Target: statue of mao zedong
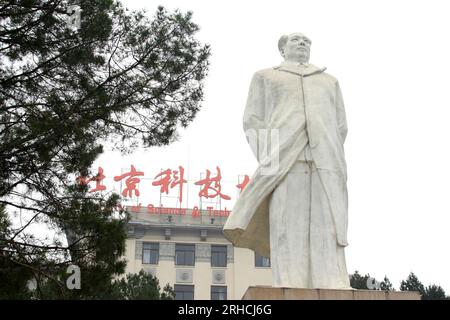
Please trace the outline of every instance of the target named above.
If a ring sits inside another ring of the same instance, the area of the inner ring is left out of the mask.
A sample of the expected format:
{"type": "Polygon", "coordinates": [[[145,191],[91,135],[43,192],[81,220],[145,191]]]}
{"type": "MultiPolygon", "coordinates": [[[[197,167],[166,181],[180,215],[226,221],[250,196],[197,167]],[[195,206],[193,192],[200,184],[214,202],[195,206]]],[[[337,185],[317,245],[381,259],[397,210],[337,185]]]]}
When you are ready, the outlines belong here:
{"type": "Polygon", "coordinates": [[[223,230],[225,236],[234,246],[252,249],[258,254],[270,258],[274,287],[346,289],[351,289],[345,261],[344,248],[348,245],[347,238],[348,213],[347,174],[344,147],[347,131],[346,115],[340,87],[336,78],[314,65],[309,63],[311,40],[300,32],[280,37],[278,48],[284,60],[280,65],[256,72],[252,79],[243,118],[243,126],[252,150],[258,160],[259,166],[236,202],[223,230]]]}

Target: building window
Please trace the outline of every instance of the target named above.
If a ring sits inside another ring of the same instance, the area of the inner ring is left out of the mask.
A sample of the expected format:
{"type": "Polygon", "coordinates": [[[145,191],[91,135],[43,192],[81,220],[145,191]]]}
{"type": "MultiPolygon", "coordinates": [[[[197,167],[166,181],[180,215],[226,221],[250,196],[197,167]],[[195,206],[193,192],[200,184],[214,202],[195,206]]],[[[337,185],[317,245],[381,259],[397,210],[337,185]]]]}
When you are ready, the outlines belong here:
{"type": "Polygon", "coordinates": [[[159,258],[159,243],[143,243],[143,248],[142,263],[145,264],[158,264],[159,258]]]}
{"type": "Polygon", "coordinates": [[[175,284],[174,286],[175,296],[175,300],[194,300],[194,285],[179,285],[175,284]]]}
{"type": "Polygon", "coordinates": [[[211,248],[211,266],[214,267],[226,267],[227,265],[227,246],[225,245],[212,245],[211,248]]]}
{"type": "Polygon", "coordinates": [[[225,286],[211,286],[211,300],[227,300],[227,287],[225,286]]]}
{"type": "Polygon", "coordinates": [[[176,244],[175,253],[175,264],[178,265],[194,266],[195,264],[195,245],[193,244],[176,244]]]}
{"type": "Polygon", "coordinates": [[[270,267],[270,259],[257,254],[256,252],[255,254],[255,267],[270,267]]]}

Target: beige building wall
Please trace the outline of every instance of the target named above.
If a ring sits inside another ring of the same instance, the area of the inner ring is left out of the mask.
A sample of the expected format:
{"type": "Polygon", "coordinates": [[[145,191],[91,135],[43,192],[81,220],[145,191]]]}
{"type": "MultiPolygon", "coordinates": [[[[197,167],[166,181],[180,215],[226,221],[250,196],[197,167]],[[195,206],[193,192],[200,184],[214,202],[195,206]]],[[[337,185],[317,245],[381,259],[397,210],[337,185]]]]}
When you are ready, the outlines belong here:
{"type": "Polygon", "coordinates": [[[126,245],[127,273],[137,273],[142,269],[156,275],[162,289],[168,282],[173,288],[175,284],[183,284],[194,285],[194,300],[209,300],[211,297],[211,286],[216,285],[227,286],[227,300],[235,299],[240,300],[249,286],[256,285],[271,285],[271,268],[263,267],[255,267],[255,259],[254,252],[248,249],[239,248],[235,248],[224,238],[217,235],[207,237],[206,241],[201,241],[199,236],[192,235],[196,233],[188,226],[176,229],[170,239],[166,240],[160,229],[151,230],[147,230],[143,236],[139,238],[130,238],[126,240],[126,245]],[[228,259],[226,268],[212,267],[210,261],[195,260],[195,266],[183,266],[175,265],[174,258],[169,260],[163,258],[160,251],[159,263],[156,265],[142,263],[142,255],[139,255],[139,250],[142,250],[142,245],[136,249],[137,242],[156,242],[161,244],[175,244],[184,243],[204,245],[228,245],[232,251],[231,258],[228,259]],[[177,271],[192,270],[192,283],[177,282],[177,271]],[[216,270],[223,270],[225,274],[225,283],[221,284],[214,284],[213,273],[216,270]]]}
{"type": "Polygon", "coordinates": [[[235,262],[233,267],[235,271],[234,282],[234,295],[235,299],[241,299],[245,292],[249,286],[261,285],[272,286],[272,281],[271,268],[263,267],[255,267],[255,261],[254,252],[248,249],[240,248],[235,248],[235,262]]]}

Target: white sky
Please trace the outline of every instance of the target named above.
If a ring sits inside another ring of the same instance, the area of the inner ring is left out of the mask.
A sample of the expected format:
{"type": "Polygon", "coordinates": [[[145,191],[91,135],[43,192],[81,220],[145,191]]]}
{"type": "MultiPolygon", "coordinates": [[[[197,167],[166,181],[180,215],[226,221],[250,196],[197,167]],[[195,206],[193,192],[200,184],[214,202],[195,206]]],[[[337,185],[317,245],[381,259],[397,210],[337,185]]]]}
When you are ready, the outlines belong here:
{"type": "MultiPolygon", "coordinates": [[[[168,147],[142,150],[126,157],[108,151],[96,162],[105,169],[106,176],[117,175],[132,164],[145,173],[146,180],[141,183],[141,203],[159,204],[159,191],[149,183],[159,170],[184,166],[193,181],[209,168],[214,176],[217,164],[222,171],[223,191],[232,197],[231,201],[221,203],[231,209],[236,197],[237,174],[253,174],[257,164],[247,143],[242,127],[242,118],[251,76],[257,70],[277,65],[281,62],[277,47],[278,38],[283,34],[300,31],[312,38],[311,63],[321,67],[326,66],[328,72],[339,79],[345,102],[349,131],[345,146],[348,169],[349,211],[349,245],[346,250],[348,270],[369,273],[381,281],[386,273],[398,290],[400,281],[413,271],[425,285],[432,283],[441,284],[450,295],[450,260],[448,246],[450,239],[449,167],[450,153],[448,146],[450,107],[448,92],[450,68],[450,44],[447,33],[450,28],[448,1],[233,1],[177,1],[121,0],[130,9],[146,8],[151,16],[159,3],[170,9],[193,10],[193,21],[200,25],[199,39],[211,45],[210,73],[205,82],[205,98],[203,107],[194,121],[177,142],[168,147]]],[[[198,205],[198,188],[190,181],[188,207],[198,205]]],[[[120,185],[108,180],[104,180],[109,190],[120,185]]]]}

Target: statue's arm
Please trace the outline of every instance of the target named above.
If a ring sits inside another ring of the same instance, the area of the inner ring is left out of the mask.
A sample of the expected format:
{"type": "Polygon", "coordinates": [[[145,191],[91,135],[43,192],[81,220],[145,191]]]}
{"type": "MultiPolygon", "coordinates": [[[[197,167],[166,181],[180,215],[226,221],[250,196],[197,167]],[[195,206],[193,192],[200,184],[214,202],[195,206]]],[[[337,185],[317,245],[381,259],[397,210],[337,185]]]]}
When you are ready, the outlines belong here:
{"type": "Polygon", "coordinates": [[[260,74],[255,73],[252,79],[250,86],[246,105],[243,117],[243,128],[251,148],[258,161],[260,160],[258,154],[258,144],[259,129],[265,129],[265,99],[264,80],[260,74]]]}
{"type": "Polygon", "coordinates": [[[341,135],[342,143],[344,143],[347,135],[348,130],[346,118],[346,114],[343,99],[342,94],[339,83],[337,81],[336,84],[336,107],[337,121],[340,137],[341,135]]]}

